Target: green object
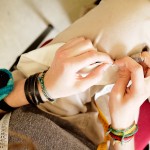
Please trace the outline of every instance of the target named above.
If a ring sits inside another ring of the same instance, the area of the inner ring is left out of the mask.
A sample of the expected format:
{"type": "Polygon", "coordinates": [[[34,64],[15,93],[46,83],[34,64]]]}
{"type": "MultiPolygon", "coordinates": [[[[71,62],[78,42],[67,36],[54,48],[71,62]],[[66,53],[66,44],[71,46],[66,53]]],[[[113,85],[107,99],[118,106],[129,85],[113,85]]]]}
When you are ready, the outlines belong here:
{"type": "Polygon", "coordinates": [[[44,84],[44,78],[46,71],[42,73],[41,77],[38,77],[38,80],[41,86],[42,90],[42,91],[44,95],[50,102],[54,102],[55,100],[52,98],[51,97],[48,93],[46,88],[44,84]]]}
{"type": "Polygon", "coordinates": [[[3,99],[13,90],[14,86],[14,80],[12,74],[9,70],[5,69],[0,69],[0,101],[3,99]]]}
{"type": "Polygon", "coordinates": [[[132,136],[138,131],[138,127],[135,123],[133,124],[129,127],[125,129],[121,130],[115,129],[111,127],[113,126],[109,125],[108,132],[105,134],[108,135],[110,133],[112,133],[117,136],[122,137],[121,144],[123,143],[124,139],[124,138],[132,136]],[[128,131],[133,127],[135,126],[135,129],[132,131],[126,134],[124,133],[128,131]]]}

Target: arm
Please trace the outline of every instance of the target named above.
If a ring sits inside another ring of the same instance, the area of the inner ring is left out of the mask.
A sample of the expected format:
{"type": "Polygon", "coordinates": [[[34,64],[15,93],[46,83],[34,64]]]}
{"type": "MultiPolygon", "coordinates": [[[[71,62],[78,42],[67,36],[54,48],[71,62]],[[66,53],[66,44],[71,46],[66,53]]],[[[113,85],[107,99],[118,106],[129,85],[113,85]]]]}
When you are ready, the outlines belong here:
{"type": "MultiPolygon", "coordinates": [[[[112,62],[111,58],[106,54],[97,52],[93,46],[92,42],[89,40],[82,37],[78,38],[76,38],[72,40],[71,40],[61,47],[57,51],[51,66],[47,72],[46,72],[44,80],[45,86],[50,96],[55,99],[57,98],[64,97],[76,94],[84,91],[98,82],[99,78],[103,72],[108,66],[108,64],[112,62]],[[86,77],[84,77],[80,76],[79,71],[85,67],[97,62],[104,62],[104,64],[99,66],[91,71],[86,77]]],[[[19,107],[28,104],[28,102],[26,99],[24,92],[24,88],[25,80],[20,80],[15,83],[15,87],[11,93],[5,98],[6,103],[11,106],[14,107],[19,107]]],[[[38,82],[38,89],[43,101],[48,101],[43,94],[41,90],[41,87],[38,82]]]]}
{"type": "MultiPolygon", "coordinates": [[[[23,80],[16,81],[14,84],[14,88],[13,90],[4,100],[8,105],[15,108],[25,105],[29,104],[29,103],[26,98],[24,91],[24,87],[25,81],[27,79],[23,79],[23,80]]],[[[43,99],[44,95],[43,94],[40,86],[38,86],[38,88],[39,92],[43,99]]],[[[1,112],[3,112],[2,110],[1,112]]]]}

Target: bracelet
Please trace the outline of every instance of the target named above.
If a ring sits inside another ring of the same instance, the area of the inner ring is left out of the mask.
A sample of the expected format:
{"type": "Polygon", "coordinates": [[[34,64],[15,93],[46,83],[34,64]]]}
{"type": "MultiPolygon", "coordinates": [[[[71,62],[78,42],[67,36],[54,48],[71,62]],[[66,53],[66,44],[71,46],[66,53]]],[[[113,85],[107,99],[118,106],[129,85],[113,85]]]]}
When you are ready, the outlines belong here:
{"type": "Polygon", "coordinates": [[[37,105],[41,103],[43,103],[43,101],[38,90],[38,84],[37,86],[38,81],[37,76],[38,78],[39,73],[35,73],[37,74],[32,75],[28,78],[27,78],[25,82],[24,89],[25,95],[28,102],[33,105],[37,105]]]}
{"type": "Polygon", "coordinates": [[[35,105],[31,98],[30,94],[28,93],[30,93],[29,90],[29,78],[27,78],[25,82],[24,89],[25,94],[26,98],[29,103],[29,104],[34,105],[35,105]]]}
{"type": "Polygon", "coordinates": [[[124,144],[122,143],[127,143],[127,142],[131,141],[134,136],[134,135],[127,137],[126,137],[122,139],[122,137],[121,136],[117,136],[112,133],[109,134],[113,140],[113,145],[118,142],[119,143],[124,144]]]}
{"type": "Polygon", "coordinates": [[[122,142],[120,141],[125,142],[127,142],[131,140],[134,136],[134,135],[128,137],[124,137],[122,140],[122,136],[118,136],[113,134],[114,133],[110,133],[110,136],[114,139],[112,140],[118,141],[122,142]]]}
{"type": "Polygon", "coordinates": [[[41,76],[41,78],[39,75],[38,80],[41,86],[42,90],[42,91],[44,95],[50,102],[54,102],[55,101],[48,93],[46,88],[44,84],[44,78],[46,71],[44,71],[41,76]]]}
{"type": "Polygon", "coordinates": [[[34,84],[34,95],[37,100],[37,102],[38,100],[40,105],[40,103],[44,103],[44,101],[42,99],[38,89],[38,76],[36,76],[34,84]]]}
{"type": "Polygon", "coordinates": [[[135,121],[131,126],[125,129],[121,130],[115,129],[110,125],[109,124],[108,131],[106,134],[110,134],[110,135],[114,141],[118,141],[122,143],[120,144],[127,142],[131,140],[137,132],[138,131],[138,127],[135,123],[135,121]]]}
{"type": "Polygon", "coordinates": [[[29,93],[34,104],[37,105],[39,104],[39,102],[34,94],[35,89],[34,91],[35,85],[34,87],[35,83],[36,77],[38,74],[34,74],[36,75],[31,75],[29,78],[29,93]]]}
{"type": "Polygon", "coordinates": [[[131,133],[137,132],[138,128],[136,124],[134,122],[131,126],[124,130],[118,130],[111,127],[113,126],[109,125],[108,129],[108,133],[111,132],[115,135],[122,136],[126,136],[127,135],[128,136],[129,135],[130,137],[131,133]]]}

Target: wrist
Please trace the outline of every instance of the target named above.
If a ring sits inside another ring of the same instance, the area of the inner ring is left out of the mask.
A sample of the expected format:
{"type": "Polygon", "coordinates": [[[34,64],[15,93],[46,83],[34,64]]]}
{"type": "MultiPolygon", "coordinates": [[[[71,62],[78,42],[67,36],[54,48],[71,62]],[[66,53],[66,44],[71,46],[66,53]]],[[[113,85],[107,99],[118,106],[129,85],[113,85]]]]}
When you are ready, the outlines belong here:
{"type": "Polygon", "coordinates": [[[112,119],[111,124],[114,129],[125,129],[132,125],[134,121],[134,119],[132,120],[129,121],[129,120],[120,121],[122,120],[113,120],[112,119]]]}
{"type": "MultiPolygon", "coordinates": [[[[53,84],[54,85],[53,81],[51,81],[48,73],[46,71],[44,78],[44,84],[47,91],[51,98],[54,99],[59,98],[56,93],[56,89],[55,91],[53,84]]],[[[43,94],[43,96],[44,96],[44,95],[43,94]]]]}
{"type": "Polygon", "coordinates": [[[131,113],[130,112],[123,109],[119,109],[119,107],[117,111],[116,109],[118,108],[114,109],[112,109],[110,110],[111,118],[111,126],[112,124],[113,128],[120,129],[124,129],[129,127],[135,120],[135,115],[131,113]]]}

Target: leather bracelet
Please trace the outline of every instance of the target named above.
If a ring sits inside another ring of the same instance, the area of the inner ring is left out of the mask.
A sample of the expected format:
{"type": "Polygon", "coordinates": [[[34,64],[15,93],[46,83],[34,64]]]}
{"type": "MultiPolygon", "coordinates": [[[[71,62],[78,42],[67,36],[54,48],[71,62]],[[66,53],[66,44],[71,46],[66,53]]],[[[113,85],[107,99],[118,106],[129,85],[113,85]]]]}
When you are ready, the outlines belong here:
{"type": "Polygon", "coordinates": [[[35,79],[34,84],[34,93],[35,97],[39,102],[40,103],[44,103],[44,101],[42,99],[38,90],[38,75],[35,79]]]}
{"type": "Polygon", "coordinates": [[[25,82],[24,89],[25,94],[26,98],[29,103],[30,104],[34,105],[34,102],[33,104],[31,97],[30,99],[29,90],[29,78],[27,78],[25,82]]]}
{"type": "Polygon", "coordinates": [[[39,73],[35,73],[37,74],[32,75],[28,78],[26,79],[24,89],[25,95],[28,102],[33,105],[37,105],[41,103],[43,103],[43,101],[38,90],[38,77],[39,73]]]}
{"type": "Polygon", "coordinates": [[[30,90],[29,88],[31,99],[32,97],[32,101],[33,101],[35,105],[37,105],[41,103],[43,103],[43,101],[39,93],[38,88],[38,80],[37,82],[39,73],[36,74],[29,77],[29,82],[30,90]]]}
{"type": "Polygon", "coordinates": [[[35,86],[35,82],[37,74],[30,76],[29,79],[29,93],[31,97],[32,101],[34,104],[34,105],[38,105],[39,103],[38,99],[36,98],[34,93],[35,89],[34,91],[35,86]]]}

